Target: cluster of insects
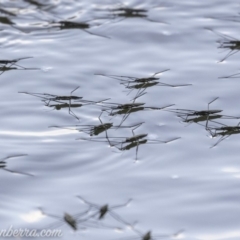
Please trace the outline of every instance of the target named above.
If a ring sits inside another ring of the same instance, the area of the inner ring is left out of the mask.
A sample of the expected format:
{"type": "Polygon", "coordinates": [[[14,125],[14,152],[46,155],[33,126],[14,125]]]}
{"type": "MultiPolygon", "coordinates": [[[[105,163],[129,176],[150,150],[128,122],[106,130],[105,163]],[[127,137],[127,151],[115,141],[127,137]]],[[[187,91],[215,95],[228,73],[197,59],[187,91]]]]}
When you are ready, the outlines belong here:
{"type": "Polygon", "coordinates": [[[240,119],[240,117],[235,116],[223,115],[222,112],[224,110],[216,109],[211,109],[209,108],[210,104],[211,104],[219,98],[217,97],[208,103],[208,108],[205,110],[200,110],[178,109],[174,109],[164,110],[167,111],[177,113],[177,116],[181,118],[184,123],[189,123],[187,124],[196,123],[205,127],[206,131],[210,134],[212,138],[219,137],[221,137],[219,139],[211,148],[217,145],[231,135],[235,134],[240,133],[240,121],[237,125],[231,126],[229,126],[220,122],[217,122],[218,119],[240,119]],[[211,123],[215,123],[214,124],[219,126],[220,127],[214,126],[210,126],[211,123]],[[205,122],[204,124],[201,122],[205,122]]]}
{"type": "Polygon", "coordinates": [[[131,229],[133,233],[138,234],[129,238],[131,239],[148,240],[152,240],[162,238],[175,238],[179,236],[184,230],[180,230],[174,234],[170,234],[154,235],[150,230],[144,233],[143,233],[136,228],[136,222],[130,223],[121,217],[115,210],[125,207],[127,207],[132,200],[130,199],[123,204],[115,205],[110,206],[109,204],[98,205],[89,201],[85,199],[81,196],[76,197],[83,203],[89,207],[85,210],[75,214],[64,213],[63,216],[58,216],[47,212],[41,208],[39,209],[43,215],[56,219],[57,220],[45,228],[49,229],[58,228],[65,224],[70,227],[73,231],[82,230],[88,228],[115,229],[123,229],[123,227],[127,227],[131,229]],[[111,218],[117,223],[122,225],[120,226],[116,226],[108,225],[105,219],[109,217],[111,218]]]}
{"type": "MultiPolygon", "coordinates": [[[[21,26],[21,20],[18,25],[17,20],[18,15],[14,12],[8,10],[4,8],[5,7],[0,8],[0,13],[5,16],[0,16],[0,24],[4,25],[8,25],[17,30],[26,33],[38,31],[42,31],[71,30],[80,30],[86,33],[97,37],[101,37],[110,39],[111,37],[96,32],[91,29],[96,28],[104,24],[114,22],[118,22],[127,19],[137,18],[152,22],[158,23],[162,23],[167,24],[161,20],[155,20],[149,17],[149,10],[144,8],[132,7],[122,4],[118,4],[111,8],[107,8],[101,9],[100,7],[96,9],[95,15],[101,15],[100,17],[93,17],[89,20],[81,19],[76,19],[76,16],[70,16],[67,18],[61,18],[54,13],[54,6],[46,3],[42,3],[42,1],[32,0],[22,0],[28,5],[25,7],[36,9],[38,14],[41,13],[41,15],[32,21],[40,21],[40,22],[32,24],[31,23],[26,26],[21,26]],[[102,10],[104,11],[104,15],[102,16],[102,10]]],[[[155,9],[161,6],[156,6],[155,9]]]]}
{"type": "MultiPolygon", "coordinates": [[[[167,87],[172,88],[187,87],[192,84],[173,84],[160,81],[159,75],[170,70],[168,69],[156,72],[149,76],[138,77],[121,75],[109,75],[98,73],[94,74],[99,76],[110,78],[119,82],[119,84],[125,88],[129,94],[136,92],[133,99],[123,103],[115,102],[111,102],[109,98],[97,100],[87,100],[82,96],[75,95],[80,86],[74,88],[69,95],[56,95],[51,93],[29,92],[26,91],[18,93],[29,95],[40,99],[44,105],[52,110],[62,110],[66,109],[69,115],[80,122],[80,117],[75,113],[76,109],[83,107],[96,106],[100,107],[100,113],[98,117],[98,123],[94,124],[79,124],[64,126],[50,126],[57,128],[72,129],[89,136],[77,138],[79,140],[93,142],[105,143],[119,152],[135,149],[135,160],[138,159],[139,148],[146,144],[166,144],[180,139],[180,137],[175,137],[165,140],[153,139],[149,138],[146,132],[135,134],[135,131],[142,126],[145,122],[140,122],[133,124],[126,124],[128,118],[135,114],[145,111],[166,111],[174,113],[185,123],[189,124],[194,123],[204,126],[205,130],[210,134],[212,138],[219,138],[212,147],[216,146],[231,135],[240,133],[240,122],[234,125],[228,125],[219,121],[224,119],[231,120],[240,118],[222,114],[223,110],[217,109],[210,109],[210,105],[219,98],[216,98],[209,102],[206,110],[197,110],[177,108],[172,108],[174,104],[159,106],[150,106],[138,100],[146,94],[146,90],[156,87],[167,87]],[[116,136],[117,130],[129,129],[130,134],[125,136],[116,136]],[[105,122],[102,119],[103,114],[109,116],[109,121],[105,122]],[[113,121],[117,118],[121,118],[119,122],[113,121]]],[[[143,233],[136,228],[134,223],[130,223],[120,216],[115,210],[127,206],[131,201],[118,205],[110,206],[109,204],[99,205],[86,200],[82,196],[77,196],[78,199],[88,206],[87,210],[75,214],[65,213],[61,216],[59,216],[49,213],[43,209],[39,208],[43,215],[56,219],[48,228],[55,228],[60,226],[66,224],[75,231],[87,228],[100,228],[113,229],[122,227],[105,224],[104,220],[109,216],[116,222],[122,226],[126,226],[130,227],[136,236],[131,239],[148,240],[152,240],[162,238],[173,238],[179,236],[182,231],[173,234],[155,235],[150,231],[143,233]]],[[[88,21],[75,21],[73,17],[62,19],[54,16],[49,20],[42,20],[47,22],[47,26],[42,30],[70,30],[77,29],[94,36],[106,38],[111,37],[92,32],[93,28],[100,26],[105,23],[97,23],[97,17],[88,21]]],[[[140,8],[133,8],[122,5],[118,7],[107,9],[107,15],[104,19],[121,21],[126,19],[137,18],[152,22],[163,23],[165,22],[154,20],[149,17],[149,10],[140,8]]],[[[221,34],[211,30],[223,39],[219,42],[219,48],[228,51],[225,57],[219,61],[224,61],[236,53],[240,50],[240,40],[224,34],[221,34]]],[[[25,60],[32,57],[17,58],[19,59],[0,60],[0,75],[7,71],[14,70],[38,70],[38,68],[27,68],[19,65],[19,61],[25,60]]],[[[10,17],[15,17],[17,15],[0,7],[0,12],[8,16],[0,17],[0,23],[11,26],[24,32],[24,30],[17,26],[10,17]]],[[[5,171],[16,174],[34,176],[28,173],[13,170],[7,167],[7,160],[13,158],[22,157],[26,154],[5,157],[0,162],[0,168],[5,171]]],[[[40,9],[47,9],[46,5],[36,0],[23,0],[27,3],[35,6],[40,9]]],[[[237,78],[239,73],[223,77],[224,78],[237,78]]]]}
{"type": "MultiPolygon", "coordinates": [[[[110,75],[109,77],[119,80],[121,85],[123,85],[128,88],[140,83],[142,85],[136,88],[136,94],[133,99],[126,103],[121,103],[111,102],[106,99],[96,102],[84,100],[84,105],[96,104],[102,108],[99,117],[98,115],[99,124],[80,125],[82,124],[65,126],[52,126],[52,127],[77,130],[90,136],[91,137],[85,137],[77,138],[77,140],[81,140],[93,142],[106,142],[110,147],[114,147],[119,152],[135,149],[135,160],[138,160],[138,151],[140,146],[146,144],[166,144],[180,138],[176,137],[166,140],[152,139],[148,138],[148,133],[135,134],[135,130],[141,126],[143,122],[132,124],[125,124],[125,122],[129,116],[135,113],[144,111],[159,110],[167,109],[175,104],[171,104],[159,107],[151,106],[145,106],[145,102],[139,102],[138,99],[147,93],[145,91],[149,86],[148,84],[152,82],[157,83],[158,86],[178,87],[189,86],[189,84],[178,84],[180,85],[166,84],[159,81],[160,78],[155,76],[165,71],[158,72],[151,76],[142,78],[110,75]],[[130,129],[132,134],[129,136],[114,136],[110,135],[109,130],[130,129]],[[103,114],[108,115],[112,119],[117,116],[120,117],[120,123],[116,124],[113,121],[103,122],[101,118],[103,114]],[[105,136],[97,136],[103,134],[105,136]]],[[[77,88],[72,91],[70,96],[58,96],[50,94],[29,93],[23,92],[41,98],[45,105],[56,108],[56,104],[49,104],[52,102],[56,102],[62,106],[64,101],[68,101],[68,103],[64,103],[68,109],[70,114],[79,120],[79,117],[74,114],[71,108],[81,106],[75,106],[73,101],[82,102],[83,105],[83,98],[71,95],[77,88]]],[[[96,75],[102,75],[101,73],[96,75]]]]}

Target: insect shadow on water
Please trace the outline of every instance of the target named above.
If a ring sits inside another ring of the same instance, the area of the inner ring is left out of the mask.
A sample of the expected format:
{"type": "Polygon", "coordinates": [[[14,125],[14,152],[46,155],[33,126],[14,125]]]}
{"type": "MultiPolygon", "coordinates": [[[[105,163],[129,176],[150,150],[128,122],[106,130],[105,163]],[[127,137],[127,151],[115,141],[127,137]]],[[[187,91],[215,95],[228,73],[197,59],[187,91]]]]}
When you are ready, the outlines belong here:
{"type": "Polygon", "coordinates": [[[147,88],[155,86],[172,87],[178,87],[189,86],[193,84],[182,84],[174,85],[161,82],[159,82],[160,77],[156,77],[157,75],[170,70],[171,69],[165,69],[167,70],[160,71],[155,73],[149,77],[140,78],[129,76],[112,75],[98,74],[94,74],[97,75],[108,77],[114,79],[119,80],[121,84],[125,86],[125,88],[130,89],[129,93],[131,93],[131,91],[135,89],[139,91],[137,92],[140,93],[144,92],[147,88]]]}
{"type": "MultiPolygon", "coordinates": [[[[119,20],[117,22],[124,20],[128,18],[140,18],[150,22],[160,23],[167,24],[166,22],[162,21],[154,20],[148,17],[148,12],[149,10],[141,8],[134,8],[126,6],[123,4],[122,4],[118,7],[107,9],[110,13],[111,14],[107,17],[110,19],[115,19],[119,20]]],[[[158,8],[158,6],[154,7],[152,8],[158,8]]]]}
{"type": "MultiPolygon", "coordinates": [[[[0,16],[0,24],[7,25],[14,29],[18,30],[22,30],[20,29],[19,29],[15,23],[8,17],[4,16],[0,16]]],[[[7,15],[10,15],[12,17],[16,16],[16,15],[3,9],[2,7],[0,10],[0,12],[1,12],[7,15]]]]}
{"type": "Polygon", "coordinates": [[[93,213],[86,219],[97,219],[97,223],[98,222],[102,220],[107,216],[105,215],[110,215],[112,218],[121,223],[127,226],[133,227],[132,226],[132,225],[126,221],[116,213],[113,210],[120,208],[125,207],[133,200],[131,199],[130,199],[126,202],[123,204],[111,206],[108,205],[110,204],[98,205],[96,204],[88,201],[83,198],[84,197],[78,196],[76,197],[78,198],[86,204],[92,209],[93,209],[93,213]]]}
{"type": "Polygon", "coordinates": [[[68,114],[72,116],[78,120],[79,120],[79,117],[70,109],[73,108],[78,108],[87,105],[101,103],[104,101],[108,100],[110,99],[105,99],[98,101],[93,101],[81,99],[84,97],[77,96],[73,96],[72,93],[78,89],[80,87],[77,87],[73,90],[72,90],[70,95],[68,96],[61,96],[45,93],[37,93],[23,92],[18,92],[34,96],[42,99],[42,100],[45,104],[45,106],[52,108],[54,109],[52,110],[60,110],[64,108],[68,108],[68,114]],[[55,102],[57,104],[50,104],[51,102],[55,102]],[[81,103],[76,103],[76,101],[79,102],[81,103]],[[71,102],[74,101],[74,103],[71,102]],[[66,101],[68,102],[63,102],[66,101]]]}
{"type": "MultiPolygon", "coordinates": [[[[0,13],[14,17],[15,15],[16,17],[16,14],[5,9],[1,7],[0,9],[0,13]]],[[[11,22],[9,19],[8,21],[11,23],[11,22]]],[[[1,21],[0,20],[0,22],[1,22],[1,21]]]]}
{"type": "Polygon", "coordinates": [[[126,128],[133,128],[140,124],[137,124],[129,126],[114,126],[112,122],[104,123],[102,122],[101,117],[101,116],[103,112],[101,112],[98,118],[101,124],[97,125],[76,125],[63,127],[61,126],[49,126],[52,127],[65,129],[74,130],[78,130],[79,132],[83,132],[91,136],[96,136],[111,129],[126,128]]]}
{"type": "Polygon", "coordinates": [[[25,2],[36,7],[37,9],[41,9],[46,8],[46,10],[50,9],[52,7],[47,4],[43,4],[42,1],[42,0],[41,1],[31,0],[24,0],[24,2],[25,2]]]}
{"type": "Polygon", "coordinates": [[[173,234],[168,234],[154,235],[153,236],[152,231],[149,231],[144,234],[139,231],[140,230],[132,229],[140,236],[136,237],[125,238],[125,240],[135,240],[133,239],[140,240],[151,240],[160,239],[164,239],[168,238],[169,239],[173,239],[179,237],[179,236],[183,231],[184,230],[179,230],[179,231],[173,234]]]}
{"type": "Polygon", "coordinates": [[[218,98],[215,98],[211,101],[208,104],[208,108],[209,109],[205,110],[196,111],[198,110],[179,109],[173,109],[165,110],[163,111],[173,112],[178,114],[177,116],[181,118],[184,121],[182,122],[190,123],[194,122],[196,123],[204,121],[216,119],[220,118],[225,119],[237,119],[240,117],[237,117],[225,115],[220,114],[223,110],[216,109],[210,110],[209,108],[210,104],[217,100],[220,97],[216,97],[218,98]],[[189,118],[190,117],[192,118],[189,118]]]}
{"type": "Polygon", "coordinates": [[[32,174],[21,172],[13,170],[11,170],[7,168],[6,169],[7,164],[6,160],[13,158],[25,156],[27,156],[27,154],[18,154],[20,155],[16,155],[8,156],[0,160],[0,169],[1,169],[8,172],[17,174],[29,176],[33,176],[32,174]]]}
{"type": "Polygon", "coordinates": [[[240,73],[235,73],[237,74],[233,74],[228,76],[219,77],[219,79],[228,78],[240,78],[240,73]]]}
{"type": "Polygon", "coordinates": [[[52,218],[58,219],[58,221],[57,221],[52,224],[46,227],[49,229],[50,228],[57,228],[64,224],[65,223],[69,226],[75,231],[82,228],[83,229],[85,229],[85,227],[82,227],[85,225],[85,221],[84,216],[87,216],[87,214],[90,210],[91,209],[86,210],[86,211],[75,214],[72,215],[68,213],[64,213],[63,217],[57,216],[53,214],[47,213],[41,208],[38,209],[43,213],[41,214],[48,216],[52,218]],[[79,223],[81,223],[81,227],[78,226],[79,223]]]}
{"type": "Polygon", "coordinates": [[[213,32],[217,35],[220,36],[223,40],[218,41],[220,44],[218,48],[223,49],[230,49],[230,50],[224,58],[219,61],[220,62],[222,62],[229,58],[231,56],[237,53],[240,49],[240,40],[238,39],[225,34],[219,33],[209,28],[205,28],[213,32]]]}
{"type": "MultiPolygon", "coordinates": [[[[105,38],[110,39],[110,37],[103,35],[94,33],[88,30],[89,29],[93,26],[88,22],[93,21],[91,20],[83,22],[76,22],[64,20],[61,21],[57,22],[53,22],[53,25],[55,25],[61,29],[61,30],[70,29],[79,29],[91,35],[92,35],[105,38]]],[[[98,25],[100,25],[99,23],[98,25]]]]}
{"type": "MultiPolygon", "coordinates": [[[[14,25],[14,21],[13,23],[8,17],[4,16],[0,16],[0,23],[6,25],[12,25],[10,26],[14,25]]],[[[2,8],[1,11],[3,11],[2,8]]]]}
{"type": "Polygon", "coordinates": [[[105,142],[109,143],[110,147],[114,147],[121,151],[124,151],[129,150],[133,148],[136,148],[136,155],[135,160],[139,159],[138,158],[138,150],[140,145],[147,144],[155,144],[168,143],[181,138],[179,137],[164,141],[155,139],[147,139],[148,134],[141,134],[135,135],[134,130],[135,130],[144,123],[139,123],[141,124],[137,124],[136,127],[133,128],[132,131],[133,136],[129,137],[108,137],[107,131],[106,133],[106,137],[91,138],[79,138],[76,140],[85,140],[97,142],[105,142]]]}
{"type": "Polygon", "coordinates": [[[239,134],[240,132],[240,121],[237,125],[233,126],[229,126],[219,122],[213,121],[208,119],[208,120],[206,124],[206,129],[210,134],[212,138],[219,136],[220,137],[218,141],[211,147],[209,148],[212,148],[216,146],[221,142],[227,138],[231,135],[235,134],[239,134]],[[209,121],[217,124],[221,126],[219,127],[210,127],[209,125],[209,121]]]}
{"type": "Polygon", "coordinates": [[[5,71],[14,70],[39,70],[39,68],[26,68],[16,63],[18,62],[18,61],[31,58],[33,57],[24,57],[22,58],[15,59],[9,60],[0,60],[0,75],[2,75],[5,71]]]}
{"type": "Polygon", "coordinates": [[[220,17],[211,17],[209,18],[220,20],[227,21],[236,22],[240,22],[240,14],[239,16],[240,13],[237,14],[239,15],[233,16],[226,16],[222,17],[224,16],[220,17]]]}

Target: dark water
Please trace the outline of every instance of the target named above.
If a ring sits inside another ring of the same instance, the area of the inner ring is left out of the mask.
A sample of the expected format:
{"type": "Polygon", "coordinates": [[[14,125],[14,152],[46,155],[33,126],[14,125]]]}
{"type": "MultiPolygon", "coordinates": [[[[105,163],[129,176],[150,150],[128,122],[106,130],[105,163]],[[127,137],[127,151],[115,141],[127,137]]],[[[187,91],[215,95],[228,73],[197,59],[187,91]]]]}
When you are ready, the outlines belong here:
{"type": "Polygon", "coordinates": [[[1,104],[1,157],[14,156],[1,163],[1,229],[6,229],[10,226],[17,228],[53,229],[57,220],[46,214],[53,214],[63,219],[64,213],[74,214],[86,211],[89,207],[77,195],[100,206],[107,204],[111,207],[132,200],[126,206],[113,210],[124,222],[109,215],[99,220],[94,207],[82,217],[75,217],[80,221],[76,232],[66,223],[58,227],[63,230],[63,239],[142,239],[148,231],[152,230],[152,237],[144,240],[156,239],[165,233],[165,239],[236,240],[240,238],[239,180],[240,176],[238,123],[240,115],[239,75],[229,76],[240,73],[239,65],[240,31],[239,1],[164,1],[133,1],[116,3],[115,1],[9,0],[0,2],[0,45],[2,65],[0,78],[1,82],[0,96],[1,104]],[[90,136],[90,128],[101,124],[98,117],[102,111],[101,123],[112,123],[115,127],[96,136],[90,136]],[[142,85],[137,80],[150,77],[156,72],[170,70],[157,75],[152,87],[145,81],[142,85]],[[223,111],[213,114],[197,115],[197,111],[208,109],[208,103],[215,99],[209,109],[223,111]],[[122,115],[118,110],[126,104],[145,103],[137,109],[132,104],[122,115]],[[145,138],[132,140],[126,139],[139,134],[148,134],[145,138]],[[112,78],[108,75],[129,76],[133,78],[112,78]],[[70,100],[70,93],[76,89],[71,95],[84,98],[70,100]],[[176,105],[163,109],[154,109],[165,107],[172,104],[176,105]],[[159,141],[175,140],[165,144],[159,141]],[[192,120],[202,116],[202,121],[192,120]],[[133,131],[134,126],[140,123],[139,127],[133,131]],[[171,87],[184,84],[189,86],[171,87]],[[32,58],[13,61],[25,57],[32,58]]]}

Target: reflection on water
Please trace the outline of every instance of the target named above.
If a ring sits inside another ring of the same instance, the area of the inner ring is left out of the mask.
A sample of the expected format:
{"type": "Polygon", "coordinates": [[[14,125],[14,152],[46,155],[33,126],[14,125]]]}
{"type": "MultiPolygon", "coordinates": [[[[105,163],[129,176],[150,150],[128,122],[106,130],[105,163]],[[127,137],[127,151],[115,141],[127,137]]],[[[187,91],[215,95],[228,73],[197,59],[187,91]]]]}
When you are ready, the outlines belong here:
{"type": "Polygon", "coordinates": [[[20,65],[18,63],[20,60],[32,58],[33,57],[23,57],[25,58],[21,58],[10,60],[0,60],[0,73],[1,71],[0,75],[2,75],[5,71],[16,70],[39,70],[39,68],[27,68],[20,65]],[[13,66],[15,67],[12,67],[13,66]]]}
{"type": "Polygon", "coordinates": [[[82,229],[78,225],[80,222],[82,226],[86,219],[82,219],[83,216],[86,216],[89,211],[89,210],[79,213],[72,215],[71,215],[68,213],[64,213],[64,216],[62,217],[57,216],[52,214],[46,213],[43,209],[39,209],[41,210],[41,214],[44,215],[48,216],[55,219],[57,219],[59,220],[50,225],[45,227],[45,228],[49,229],[53,229],[61,227],[65,222],[68,225],[75,231],[79,229],[82,229]]]}
{"type": "Polygon", "coordinates": [[[239,94],[239,28],[238,4],[237,0],[221,2],[214,0],[209,2],[189,1],[170,1],[167,5],[160,1],[140,1],[118,2],[97,0],[83,1],[3,0],[0,7],[1,53],[0,65],[1,89],[1,136],[2,156],[8,156],[0,160],[2,204],[0,208],[3,229],[10,226],[41,230],[58,228],[64,231],[63,239],[133,239],[146,240],[161,239],[211,239],[234,240],[239,239],[239,184],[238,135],[240,131],[238,103],[240,99],[239,94]]]}
{"type": "MultiPolygon", "coordinates": [[[[150,22],[162,23],[166,23],[163,21],[151,19],[148,15],[149,10],[143,8],[139,8],[135,7],[136,8],[128,7],[127,5],[123,4],[118,4],[121,6],[117,7],[109,8],[106,10],[110,13],[105,15],[105,17],[109,19],[114,19],[118,21],[121,21],[128,18],[137,18],[146,20],[150,22]]],[[[162,6],[158,6],[154,7],[151,7],[151,9],[156,9],[161,7],[162,6]]],[[[97,9],[100,10],[102,9],[97,9]]]]}
{"type": "MultiPolygon", "coordinates": [[[[109,39],[110,37],[95,33],[92,32],[87,29],[89,29],[93,26],[89,23],[91,21],[86,22],[82,22],[64,21],[60,21],[58,22],[54,22],[49,25],[52,27],[57,27],[61,30],[72,29],[79,29],[91,35],[94,35],[100,37],[107,38],[109,39]]],[[[100,24],[95,25],[97,26],[100,24]]]]}
{"type": "MultiPolygon", "coordinates": [[[[11,16],[15,16],[17,15],[9,11],[2,8],[0,8],[0,13],[11,16]]],[[[5,18],[3,17],[2,17],[0,18],[5,18]]],[[[11,22],[12,21],[8,20],[9,21],[11,22]]]]}
{"type": "Polygon", "coordinates": [[[11,25],[14,24],[9,18],[5,17],[0,17],[0,23],[5,24],[11,25]]]}
{"type": "Polygon", "coordinates": [[[8,167],[7,169],[7,164],[6,160],[9,159],[18,157],[27,156],[27,154],[23,154],[19,155],[15,155],[6,157],[0,160],[0,168],[3,170],[8,172],[22,175],[32,176],[34,176],[28,173],[21,172],[9,169],[8,167]]]}

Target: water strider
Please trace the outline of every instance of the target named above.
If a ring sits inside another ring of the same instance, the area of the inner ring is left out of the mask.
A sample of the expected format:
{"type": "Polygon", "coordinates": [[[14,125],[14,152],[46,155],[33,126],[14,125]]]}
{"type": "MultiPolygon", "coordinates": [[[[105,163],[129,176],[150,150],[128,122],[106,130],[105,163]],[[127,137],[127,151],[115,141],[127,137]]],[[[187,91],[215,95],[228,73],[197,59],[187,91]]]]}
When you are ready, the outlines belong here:
{"type": "Polygon", "coordinates": [[[85,138],[79,138],[76,140],[85,140],[97,142],[108,142],[110,147],[114,147],[121,151],[124,151],[132,149],[132,148],[136,148],[136,155],[135,160],[137,160],[138,153],[138,149],[140,145],[147,144],[154,144],[167,143],[180,139],[180,137],[178,137],[168,140],[162,141],[164,140],[152,139],[145,138],[149,135],[147,134],[141,134],[135,135],[134,130],[143,124],[141,123],[137,125],[136,126],[136,127],[132,129],[132,132],[133,136],[129,137],[109,137],[106,131],[106,137],[85,138]]]}
{"type": "Polygon", "coordinates": [[[42,98],[44,102],[45,101],[48,105],[51,101],[57,102],[55,101],[62,101],[79,100],[83,98],[84,97],[77,96],[73,96],[72,93],[76,91],[78,88],[79,90],[79,86],[77,87],[70,92],[70,95],[66,95],[60,96],[62,95],[57,95],[45,93],[34,93],[24,92],[20,92],[18,93],[23,93],[31,95],[37,97],[42,98]]]}
{"type": "Polygon", "coordinates": [[[139,78],[130,76],[112,75],[99,74],[95,73],[95,75],[98,75],[107,77],[118,80],[121,82],[119,83],[125,86],[125,88],[132,90],[135,89],[139,90],[144,89],[143,91],[147,88],[154,86],[158,86],[175,87],[189,86],[193,84],[182,84],[174,85],[161,82],[159,82],[160,77],[155,77],[158,75],[162,73],[170,70],[171,69],[167,69],[155,73],[152,75],[148,77],[139,78]]]}
{"type": "Polygon", "coordinates": [[[159,140],[153,139],[155,140],[149,139],[144,138],[148,136],[148,134],[137,134],[139,135],[135,135],[132,137],[124,138],[126,139],[118,143],[113,143],[112,146],[116,147],[118,150],[123,151],[129,150],[136,147],[136,155],[135,160],[139,159],[138,158],[138,149],[140,145],[147,144],[155,144],[166,143],[164,144],[177,140],[181,138],[179,137],[165,141],[159,140]],[[119,147],[117,146],[122,145],[119,147]]]}
{"type": "Polygon", "coordinates": [[[146,83],[147,84],[149,84],[152,82],[156,83],[156,82],[160,85],[158,86],[174,87],[189,86],[193,84],[182,84],[174,85],[166,83],[160,82],[157,81],[161,78],[159,77],[155,77],[158,75],[165,72],[169,71],[171,69],[164,69],[166,70],[159,71],[148,77],[144,77],[140,78],[130,76],[114,75],[109,75],[97,73],[94,74],[97,75],[107,77],[114,79],[119,80],[121,84],[122,84],[127,88],[137,88],[135,89],[141,88],[145,88],[146,83]],[[136,87],[139,86],[134,84],[136,84],[141,84],[141,87],[136,87]],[[132,84],[134,85],[131,85],[132,84]]]}
{"type": "Polygon", "coordinates": [[[236,119],[240,118],[240,117],[237,117],[225,115],[220,114],[223,110],[218,109],[214,109],[210,110],[209,108],[210,104],[217,100],[220,97],[217,97],[208,103],[208,107],[207,110],[198,110],[180,109],[175,109],[163,110],[165,111],[177,113],[179,118],[180,117],[183,121],[184,122],[189,123],[194,122],[196,123],[204,121],[216,119],[220,118],[227,119],[236,119]],[[190,117],[192,118],[189,118],[190,117]]]}
{"type": "Polygon", "coordinates": [[[208,119],[207,123],[205,128],[210,134],[212,138],[220,136],[218,137],[220,137],[218,141],[210,148],[212,148],[216,146],[221,142],[227,138],[231,135],[238,134],[240,133],[240,122],[236,125],[230,126],[219,122],[213,121],[208,119]],[[220,125],[220,127],[213,127],[209,126],[209,121],[214,123],[220,125]]]}
{"type": "Polygon", "coordinates": [[[240,73],[235,73],[237,74],[233,74],[228,76],[219,77],[219,79],[226,78],[240,78],[240,73]]]}
{"type": "Polygon", "coordinates": [[[142,102],[135,102],[137,98],[138,98],[147,93],[145,92],[137,92],[136,96],[132,99],[132,102],[128,103],[121,104],[117,103],[108,102],[104,103],[102,111],[106,112],[110,115],[108,116],[124,115],[119,125],[120,126],[121,126],[131,113],[147,110],[160,110],[173,106],[174,104],[167,105],[162,107],[157,107],[143,106],[146,104],[142,102]]]}
{"type": "Polygon", "coordinates": [[[79,117],[70,109],[73,108],[78,108],[87,105],[96,104],[101,103],[110,99],[105,99],[98,101],[93,101],[81,99],[84,97],[77,96],[73,96],[72,93],[78,89],[80,87],[77,87],[73,90],[72,90],[70,95],[69,96],[63,95],[55,95],[47,93],[38,93],[24,92],[20,92],[18,93],[23,93],[29,95],[31,95],[35,97],[41,98],[47,107],[53,108],[53,110],[60,110],[66,108],[68,109],[68,113],[72,116],[78,120],[79,120],[79,117]],[[50,104],[51,102],[55,102],[55,104],[50,104]]]}
{"type": "Polygon", "coordinates": [[[94,209],[94,212],[88,216],[88,219],[91,219],[97,217],[98,220],[102,220],[107,214],[109,215],[117,221],[123,223],[123,224],[129,226],[133,226],[127,222],[120,217],[119,215],[112,211],[115,209],[121,208],[126,206],[133,200],[129,199],[126,203],[123,204],[111,206],[108,205],[110,204],[98,205],[96,204],[88,201],[83,198],[84,197],[78,196],[76,196],[91,208],[94,209]]]}
{"type": "Polygon", "coordinates": [[[217,35],[221,37],[223,39],[219,41],[218,40],[219,44],[220,44],[218,48],[223,49],[230,49],[230,51],[226,54],[227,55],[218,62],[222,62],[229,58],[231,56],[237,53],[240,49],[240,40],[229,35],[224,34],[217,32],[210,28],[205,28],[213,32],[217,35]]]}
{"type": "MultiPolygon", "coordinates": [[[[82,217],[86,216],[90,209],[86,210],[86,211],[75,214],[72,215],[68,213],[64,213],[63,218],[61,215],[61,217],[48,213],[47,213],[41,208],[39,208],[42,214],[53,218],[58,219],[58,221],[57,221],[52,224],[46,227],[49,229],[54,228],[55,228],[59,227],[65,223],[69,226],[75,231],[76,231],[81,228],[84,224],[85,223],[85,219],[82,217]],[[78,225],[78,223],[81,223],[82,225],[80,228],[78,225]]],[[[85,230],[85,227],[84,228],[85,230]]]]}
{"type": "Polygon", "coordinates": [[[143,123],[133,124],[135,125],[123,126],[114,126],[112,122],[104,123],[102,122],[101,117],[101,116],[103,112],[102,111],[98,118],[100,122],[100,124],[96,125],[80,125],[64,126],[50,126],[52,127],[61,128],[63,129],[76,130],[80,132],[83,132],[91,136],[96,136],[111,129],[128,128],[134,128],[142,124],[143,123]]]}

